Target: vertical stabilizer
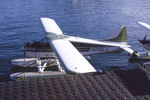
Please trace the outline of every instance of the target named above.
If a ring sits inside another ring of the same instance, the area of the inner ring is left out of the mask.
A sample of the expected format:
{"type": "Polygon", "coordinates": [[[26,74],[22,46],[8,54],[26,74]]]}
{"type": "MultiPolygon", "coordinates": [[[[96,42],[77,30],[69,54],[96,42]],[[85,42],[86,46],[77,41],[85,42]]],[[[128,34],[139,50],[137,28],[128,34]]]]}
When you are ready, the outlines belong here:
{"type": "Polygon", "coordinates": [[[120,31],[119,32],[115,37],[109,39],[103,40],[106,41],[119,42],[127,42],[127,36],[126,27],[124,26],[122,26],[120,31]]]}

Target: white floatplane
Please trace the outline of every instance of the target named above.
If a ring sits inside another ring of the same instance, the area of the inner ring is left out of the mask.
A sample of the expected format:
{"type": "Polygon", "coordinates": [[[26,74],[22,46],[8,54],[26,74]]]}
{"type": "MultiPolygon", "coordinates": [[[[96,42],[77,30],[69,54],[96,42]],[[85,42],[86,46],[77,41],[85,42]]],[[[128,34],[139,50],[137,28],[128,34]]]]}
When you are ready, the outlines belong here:
{"type": "MultiPolygon", "coordinates": [[[[125,50],[126,51],[132,55],[138,55],[130,48],[131,46],[127,44],[127,35],[125,26],[122,26],[120,32],[114,37],[109,39],[101,40],[95,40],[77,37],[65,35],[61,30],[54,20],[49,18],[41,18],[41,21],[43,25],[46,32],[46,41],[38,42],[40,41],[34,41],[31,43],[26,43],[23,50],[24,50],[25,54],[26,57],[35,58],[34,62],[38,63],[37,64],[37,66],[40,72],[43,72],[44,70],[44,66],[46,66],[46,64],[43,65],[43,67],[37,58],[44,59],[56,58],[57,64],[58,64],[58,68],[60,71],[64,71],[67,73],[80,73],[97,72],[101,72],[101,69],[96,69],[86,60],[87,56],[95,54],[103,54],[120,52],[125,50]]],[[[23,66],[18,63],[21,62],[21,60],[15,59],[16,60],[12,60],[12,63],[16,65],[23,66]]],[[[22,60],[24,63],[26,60],[22,60]]]]}

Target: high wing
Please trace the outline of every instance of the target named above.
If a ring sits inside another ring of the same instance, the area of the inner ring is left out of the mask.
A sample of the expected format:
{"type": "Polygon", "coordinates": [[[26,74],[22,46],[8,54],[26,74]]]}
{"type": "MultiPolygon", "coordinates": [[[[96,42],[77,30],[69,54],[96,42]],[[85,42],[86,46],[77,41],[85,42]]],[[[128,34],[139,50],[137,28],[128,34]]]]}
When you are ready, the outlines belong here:
{"type": "Polygon", "coordinates": [[[101,52],[103,53],[107,52],[110,48],[110,50],[110,52],[112,48],[111,49],[110,47],[114,47],[117,47],[127,52],[132,55],[134,52],[135,51],[130,48],[131,46],[127,44],[127,34],[125,26],[122,26],[121,29],[117,35],[113,38],[102,40],[96,40],[88,39],[77,37],[75,37],[71,36],[65,39],[71,41],[69,42],[83,43],[95,45],[97,45],[101,47],[105,47],[109,47],[106,50],[105,52],[105,50],[101,52]]]}
{"type": "Polygon", "coordinates": [[[150,29],[150,25],[146,23],[142,22],[138,22],[138,24],[141,24],[139,25],[146,27],[144,28],[150,29]]]}
{"type": "Polygon", "coordinates": [[[42,23],[46,31],[47,35],[47,36],[49,43],[53,49],[62,65],[65,70],[65,72],[70,73],[81,73],[96,72],[96,69],[82,56],[79,52],[68,40],[65,40],[60,36],[63,35],[62,31],[60,29],[57,25],[54,20],[47,18],[41,18],[42,23]],[[54,29],[56,30],[53,30],[54,29]]]}
{"type": "MultiPolygon", "coordinates": [[[[98,53],[107,53],[108,51],[108,48],[111,49],[116,47],[121,49],[122,50],[126,51],[132,55],[135,54],[135,55],[137,54],[133,52],[135,51],[130,48],[131,46],[127,44],[127,37],[126,30],[125,26],[122,27],[120,32],[113,38],[102,40],[101,41],[99,40],[86,39],[84,38],[76,37],[64,35],[63,33],[56,23],[53,19],[45,18],[41,18],[42,23],[46,31],[47,35],[46,37],[48,38],[49,43],[53,49],[66,72],[79,73],[83,73],[94,72],[98,71],[83,57],[84,53],[83,55],[71,44],[74,43],[79,43],[83,45],[84,44],[89,45],[93,47],[95,47],[92,45],[95,45],[101,48],[102,47],[108,47],[107,50],[100,52],[98,53]]],[[[99,50],[101,51],[102,50],[98,48],[98,50],[99,50]]],[[[93,49],[92,47],[90,50],[93,49]]],[[[93,54],[95,53],[90,53],[93,54]]]]}

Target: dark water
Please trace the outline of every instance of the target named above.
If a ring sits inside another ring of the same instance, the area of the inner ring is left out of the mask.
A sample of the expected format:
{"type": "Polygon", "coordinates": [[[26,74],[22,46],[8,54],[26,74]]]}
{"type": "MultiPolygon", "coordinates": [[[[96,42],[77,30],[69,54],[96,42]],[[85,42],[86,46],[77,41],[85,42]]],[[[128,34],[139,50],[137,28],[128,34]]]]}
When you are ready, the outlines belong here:
{"type": "MultiPolygon", "coordinates": [[[[137,40],[143,38],[145,34],[150,31],[138,25],[136,22],[139,21],[150,23],[150,1],[148,0],[23,0],[1,0],[0,3],[0,75],[10,72],[10,70],[13,65],[10,64],[11,59],[20,58],[24,56],[19,50],[23,45],[24,41],[39,40],[45,36],[44,30],[39,19],[42,17],[49,17],[55,19],[56,21],[63,31],[69,35],[84,37],[94,39],[101,39],[110,37],[117,33],[119,29],[122,25],[126,25],[128,33],[129,39],[128,37],[129,42],[133,47],[135,49],[139,51],[143,50],[137,40]]],[[[134,68],[138,66],[133,63],[129,63],[128,60],[129,57],[126,52],[116,55],[113,54],[109,55],[98,55],[92,56],[93,60],[93,66],[103,68],[101,69],[106,69],[112,66],[118,65],[119,66],[123,66],[123,69],[134,68]]]]}

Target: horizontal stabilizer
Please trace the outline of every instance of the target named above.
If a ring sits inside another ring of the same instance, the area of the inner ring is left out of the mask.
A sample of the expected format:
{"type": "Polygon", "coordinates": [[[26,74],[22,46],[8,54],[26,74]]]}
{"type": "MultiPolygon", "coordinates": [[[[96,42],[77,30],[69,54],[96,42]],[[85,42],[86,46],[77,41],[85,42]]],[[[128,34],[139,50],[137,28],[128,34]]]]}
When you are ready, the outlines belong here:
{"type": "Polygon", "coordinates": [[[150,25],[146,23],[142,22],[138,22],[138,24],[141,24],[139,25],[146,27],[144,28],[150,29],[150,25]]]}
{"type": "Polygon", "coordinates": [[[133,56],[140,57],[141,56],[139,52],[137,52],[132,49],[128,47],[121,47],[121,48],[133,56]]]}
{"type": "Polygon", "coordinates": [[[82,43],[86,44],[90,44],[102,46],[115,47],[119,47],[123,45],[124,46],[128,47],[130,46],[125,43],[120,43],[119,41],[119,43],[108,41],[101,41],[89,39],[83,38],[77,37],[79,38],[75,37],[71,37],[69,38],[64,39],[67,40],[71,42],[82,43]]]}
{"type": "Polygon", "coordinates": [[[124,47],[121,48],[126,51],[130,54],[132,55],[134,52],[135,51],[130,48],[124,47]]]}
{"type": "Polygon", "coordinates": [[[63,34],[63,33],[59,27],[53,19],[47,18],[41,18],[41,21],[44,27],[46,32],[49,33],[59,34],[59,35],[63,34]]]}

